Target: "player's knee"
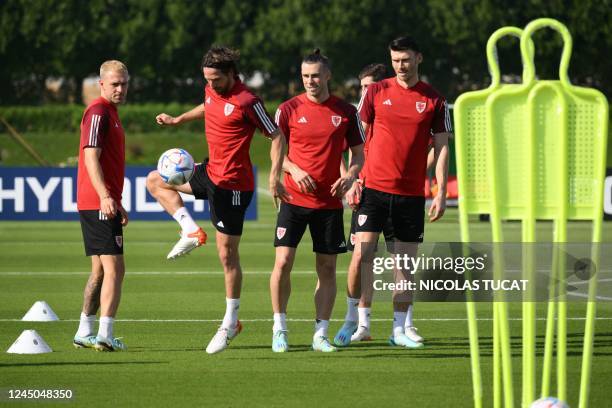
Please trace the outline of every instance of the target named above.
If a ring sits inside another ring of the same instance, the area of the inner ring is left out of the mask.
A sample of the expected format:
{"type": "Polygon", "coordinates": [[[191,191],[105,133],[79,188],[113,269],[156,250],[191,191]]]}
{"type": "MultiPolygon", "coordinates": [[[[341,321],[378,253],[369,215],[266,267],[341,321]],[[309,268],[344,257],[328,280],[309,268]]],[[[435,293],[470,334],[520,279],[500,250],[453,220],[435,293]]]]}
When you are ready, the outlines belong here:
{"type": "Polygon", "coordinates": [[[292,264],[291,260],[289,256],[277,256],[275,263],[275,269],[283,275],[287,275],[289,274],[291,270],[292,264]]]}
{"type": "Polygon", "coordinates": [[[321,259],[317,259],[316,262],[316,266],[318,271],[321,271],[327,273],[327,274],[335,272],[335,268],[336,264],[335,260],[321,259]]]}
{"type": "Polygon", "coordinates": [[[161,178],[156,170],[154,170],[148,173],[146,180],[146,186],[148,191],[153,195],[155,194],[155,193],[161,186],[162,181],[161,178]]]}
{"type": "Polygon", "coordinates": [[[239,267],[239,258],[237,250],[228,246],[223,245],[218,247],[218,253],[220,261],[225,271],[226,270],[233,269],[239,267]]]}

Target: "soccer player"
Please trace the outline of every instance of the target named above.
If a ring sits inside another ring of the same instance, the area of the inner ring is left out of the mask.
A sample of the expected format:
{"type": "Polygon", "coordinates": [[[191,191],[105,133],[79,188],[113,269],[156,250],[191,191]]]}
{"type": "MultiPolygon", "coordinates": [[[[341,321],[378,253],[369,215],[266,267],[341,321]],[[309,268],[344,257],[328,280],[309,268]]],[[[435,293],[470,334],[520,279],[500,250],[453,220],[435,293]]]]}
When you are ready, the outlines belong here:
{"type": "Polygon", "coordinates": [[[93,101],[85,110],[80,127],[80,141],[77,182],[77,204],[83,236],[86,256],[91,257],[92,270],[84,291],[84,298],[79,327],[73,341],[74,346],[78,348],[94,348],[99,351],[122,351],[127,349],[126,345],[120,340],[114,337],[113,328],[114,319],[120,302],[122,283],[125,271],[123,252],[123,236],[122,227],[128,224],[128,216],[121,203],[125,166],[125,135],[118,113],[118,106],[125,101],[128,89],[128,69],[121,61],[111,60],[103,63],[100,68],[100,80],[101,96],[93,101]],[[99,329],[96,336],[94,332],[94,324],[98,309],[100,309],[99,329]]]}
{"type": "MultiPolygon", "coordinates": [[[[423,56],[417,43],[411,37],[400,37],[390,43],[389,48],[392,65],[396,76],[370,85],[364,93],[358,107],[363,127],[372,129],[364,170],[365,176],[363,193],[359,196],[360,184],[356,182],[346,196],[360,198],[360,203],[357,215],[356,242],[348,273],[347,298],[348,308],[344,324],[333,340],[338,345],[345,346],[349,344],[358,324],[357,307],[361,293],[361,262],[372,257],[372,245],[359,245],[377,242],[378,237],[389,217],[395,238],[395,249],[409,256],[415,256],[419,242],[423,241],[425,204],[424,189],[428,145],[433,134],[437,181],[440,188],[430,207],[428,214],[431,222],[438,220],[444,213],[446,206],[446,191],[448,160],[448,137],[452,130],[447,104],[444,98],[429,85],[419,80],[418,68],[423,56]]],[[[406,327],[413,327],[411,316],[407,316],[411,302],[410,293],[396,291],[393,295],[394,311],[393,331],[389,340],[391,344],[411,348],[422,347],[422,343],[414,341],[406,335],[406,327]]],[[[395,274],[396,280],[411,280],[410,270],[402,270],[395,274]]],[[[372,270],[364,268],[364,282],[372,282],[372,270]]]]}
{"type": "MultiPolygon", "coordinates": [[[[351,337],[351,342],[360,341],[367,341],[371,340],[370,327],[370,321],[372,294],[372,288],[367,286],[362,289],[358,307],[358,327],[351,337]]],[[[369,86],[386,78],[387,74],[387,70],[384,64],[374,63],[364,67],[358,76],[362,95],[369,86]]],[[[347,250],[352,252],[354,248],[355,236],[355,232],[357,221],[356,209],[352,213],[349,240],[347,243],[347,250]]],[[[383,227],[383,234],[386,242],[391,243],[394,239],[390,220],[388,220],[383,227]]],[[[372,127],[369,127],[364,148],[364,155],[367,155],[368,143],[369,137],[372,133],[372,127]]],[[[362,183],[364,175],[362,170],[359,177],[362,183]]]]}
{"type": "Polygon", "coordinates": [[[226,312],[220,327],[206,348],[207,353],[211,354],[223,351],[242,329],[238,316],[241,290],[242,271],[239,259],[239,244],[242,233],[245,213],[253,195],[254,179],[249,152],[250,143],[256,128],[272,139],[270,156],[272,161],[269,186],[274,199],[288,200],[288,197],[280,180],[285,144],[285,138],[269,116],[260,98],[247,89],[238,76],[237,62],[239,57],[238,52],[227,47],[214,46],[203,56],[202,71],[207,83],[204,92],[204,102],[193,109],[177,117],[161,113],[156,118],[157,124],[174,126],[189,121],[204,119],[206,137],[210,158],[195,167],[193,178],[184,185],[174,186],[164,183],[157,171],[152,171],[147,177],[147,187],[149,191],[170,215],[181,225],[181,238],[168,255],[169,260],[186,254],[206,242],[206,234],[195,222],[186,208],[178,192],[189,194],[209,201],[212,222],[216,229],[216,246],[225,276],[226,312]]]}
{"type": "Polygon", "coordinates": [[[331,77],[329,60],[316,49],[313,53],[304,57],[301,66],[301,75],[305,92],[281,104],[276,114],[276,122],[288,139],[288,153],[283,162],[287,190],[292,198],[290,202],[281,203],[277,221],[275,241],[276,259],[270,282],[271,295],[274,318],[272,348],[273,352],[285,352],[289,348],[287,335],[286,312],[291,289],[290,276],[297,248],[307,226],[309,227],[316,256],[316,268],[318,279],[314,297],[316,313],[315,331],[312,344],[313,351],[332,352],[338,350],[329,343],[327,332],[336,294],[336,254],[347,252],[343,224],[343,207],[341,199],[356,178],[363,163],[363,148],[364,136],[355,107],[330,94],[328,83],[331,77]],[[346,175],[340,176],[340,164],[345,142],[350,147],[353,157],[346,175]]]}

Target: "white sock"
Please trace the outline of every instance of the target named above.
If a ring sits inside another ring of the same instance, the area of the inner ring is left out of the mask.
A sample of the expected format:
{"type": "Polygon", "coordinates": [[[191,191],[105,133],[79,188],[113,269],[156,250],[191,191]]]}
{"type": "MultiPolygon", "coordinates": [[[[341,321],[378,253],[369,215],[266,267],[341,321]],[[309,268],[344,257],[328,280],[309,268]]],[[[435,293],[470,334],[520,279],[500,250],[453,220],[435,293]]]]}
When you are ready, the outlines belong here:
{"type": "Polygon", "coordinates": [[[199,226],[195,222],[188,211],[185,207],[180,207],[173,215],[173,217],[180,225],[183,233],[188,234],[192,233],[198,230],[199,226]]]}
{"type": "Polygon", "coordinates": [[[404,326],[406,319],[407,314],[406,312],[402,312],[394,311],[393,328],[393,335],[396,336],[396,335],[404,333],[404,326]]]}
{"type": "Polygon", "coordinates": [[[347,297],[347,312],[345,317],[345,321],[349,321],[356,322],[359,320],[358,315],[358,308],[359,300],[361,299],[358,299],[347,297]]]}
{"type": "Polygon", "coordinates": [[[408,309],[406,318],[405,325],[404,323],[405,328],[413,327],[414,326],[413,321],[413,305],[411,304],[408,309]]]}
{"type": "Polygon", "coordinates": [[[96,315],[86,315],[82,312],[80,316],[80,321],[78,329],[76,335],[82,337],[93,335],[94,331],[94,326],[96,318],[96,315]]]}
{"type": "Polygon", "coordinates": [[[107,338],[112,340],[114,338],[113,335],[113,328],[114,318],[112,317],[105,316],[101,316],[99,321],[99,325],[98,336],[107,338]]]}
{"type": "Polygon", "coordinates": [[[315,323],[315,332],[313,338],[317,338],[322,336],[327,338],[328,334],[329,320],[319,320],[317,319],[315,323]]]}
{"type": "Polygon", "coordinates": [[[278,331],[285,331],[287,330],[286,317],[286,313],[274,313],[273,316],[274,319],[273,332],[274,333],[278,331]]]}
{"type": "Polygon", "coordinates": [[[361,326],[365,327],[369,329],[370,327],[370,318],[371,308],[367,307],[358,307],[359,322],[359,326],[361,326]]]}
{"type": "Polygon", "coordinates": [[[226,311],[221,327],[226,328],[232,328],[236,326],[238,318],[238,312],[240,303],[240,299],[234,299],[226,298],[226,311]]]}

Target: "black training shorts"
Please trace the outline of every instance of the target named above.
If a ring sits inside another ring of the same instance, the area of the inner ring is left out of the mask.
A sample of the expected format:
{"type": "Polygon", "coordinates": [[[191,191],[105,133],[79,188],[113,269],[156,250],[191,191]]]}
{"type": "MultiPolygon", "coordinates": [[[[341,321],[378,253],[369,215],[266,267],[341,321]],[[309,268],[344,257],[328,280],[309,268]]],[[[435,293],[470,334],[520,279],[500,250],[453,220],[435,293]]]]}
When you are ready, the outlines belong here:
{"type": "Polygon", "coordinates": [[[206,168],[208,160],[203,163],[197,164],[194,170],[194,173],[189,183],[195,198],[200,199],[208,200],[211,214],[211,221],[217,230],[222,233],[229,235],[242,235],[244,219],[248,207],[253,197],[253,191],[245,191],[229,190],[216,186],[208,176],[206,168]]]}
{"type": "Polygon", "coordinates": [[[313,243],[313,251],[317,253],[326,254],[346,253],[346,243],[344,234],[343,217],[343,209],[311,209],[282,202],[278,216],[274,244],[275,247],[283,246],[288,247],[297,248],[307,226],[309,227],[313,243]]]}
{"type": "Polygon", "coordinates": [[[115,217],[109,219],[98,210],[79,210],[81,228],[83,235],[86,256],[99,255],[123,255],[123,234],[121,222],[121,216],[119,211],[115,217]]]}
{"type": "Polygon", "coordinates": [[[388,193],[368,188],[365,188],[362,193],[361,203],[356,215],[357,220],[356,225],[356,232],[381,232],[389,221],[394,236],[397,241],[406,242],[423,242],[425,209],[425,198],[417,196],[406,196],[388,193]]]}

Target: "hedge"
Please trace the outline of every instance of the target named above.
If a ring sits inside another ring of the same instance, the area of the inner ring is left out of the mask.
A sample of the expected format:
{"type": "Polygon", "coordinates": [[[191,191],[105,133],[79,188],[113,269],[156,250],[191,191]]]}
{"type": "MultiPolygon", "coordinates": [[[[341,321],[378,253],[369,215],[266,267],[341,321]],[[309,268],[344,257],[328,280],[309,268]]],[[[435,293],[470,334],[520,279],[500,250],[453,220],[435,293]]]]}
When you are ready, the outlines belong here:
{"type": "MultiPolygon", "coordinates": [[[[0,114],[9,124],[20,132],[78,132],[84,106],[74,104],[70,105],[17,106],[0,107],[0,114]]],[[[156,115],[163,112],[173,115],[179,115],[195,106],[175,103],[170,104],[127,104],[120,108],[120,115],[123,125],[127,132],[154,132],[159,130],[159,126],[155,122],[156,115]]],[[[197,121],[179,126],[182,131],[202,131],[203,125],[197,121]]],[[[270,103],[266,106],[269,113],[273,116],[278,103],[270,103]]],[[[0,132],[6,132],[4,126],[0,123],[0,132]]],[[[174,131],[179,128],[170,128],[174,131]]]]}

